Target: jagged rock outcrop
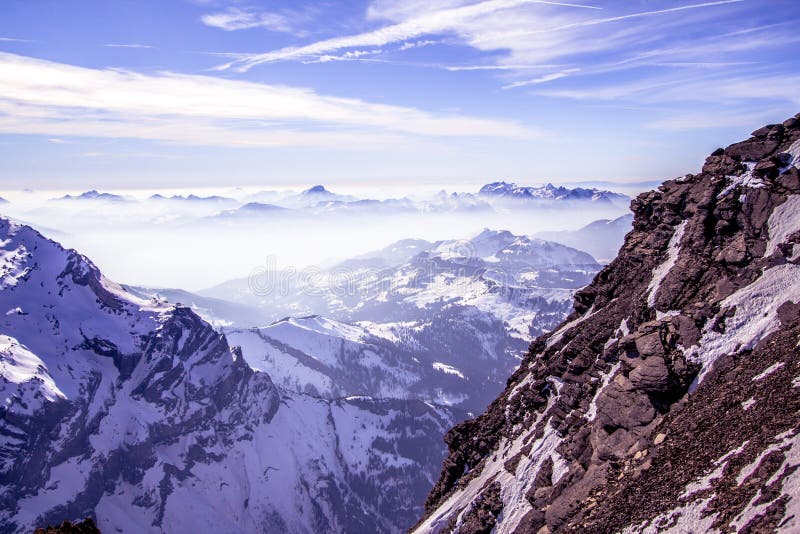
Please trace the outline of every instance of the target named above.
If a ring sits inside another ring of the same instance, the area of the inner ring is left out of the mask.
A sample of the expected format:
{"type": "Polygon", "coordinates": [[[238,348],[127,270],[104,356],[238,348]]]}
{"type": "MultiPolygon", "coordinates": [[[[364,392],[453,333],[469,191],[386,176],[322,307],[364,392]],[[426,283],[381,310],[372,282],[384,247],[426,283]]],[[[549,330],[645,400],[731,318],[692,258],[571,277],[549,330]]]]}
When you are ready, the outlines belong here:
{"type": "Polygon", "coordinates": [[[800,115],[758,130],[748,140],[713,152],[700,173],[668,182],[631,202],[635,220],[618,257],[575,297],[574,312],[560,328],[536,340],[505,391],[482,416],[454,427],[445,438],[451,450],[437,484],[427,499],[425,516],[416,527],[416,532],[767,532],[800,530],[800,248],[800,115]]]}
{"type": "Polygon", "coordinates": [[[68,521],[63,521],[60,525],[55,527],[51,526],[37,528],[34,532],[34,534],[100,534],[100,532],[91,518],[86,518],[85,520],[75,523],[68,521]]]}

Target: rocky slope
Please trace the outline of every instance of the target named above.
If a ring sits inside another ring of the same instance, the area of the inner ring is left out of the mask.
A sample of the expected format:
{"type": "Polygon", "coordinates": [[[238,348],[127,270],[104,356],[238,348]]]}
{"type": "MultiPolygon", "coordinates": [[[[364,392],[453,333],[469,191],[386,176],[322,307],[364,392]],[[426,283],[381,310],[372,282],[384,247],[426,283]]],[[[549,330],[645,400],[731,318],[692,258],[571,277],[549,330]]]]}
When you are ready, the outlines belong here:
{"type": "Polygon", "coordinates": [[[800,275],[800,115],[757,130],[749,140],[713,152],[700,173],[671,181],[633,201],[634,223],[617,258],[575,297],[575,311],[559,329],[536,340],[502,395],[479,417],[455,427],[445,437],[451,451],[415,532],[797,532],[800,528],[800,275]]]}
{"type": "Polygon", "coordinates": [[[92,518],[88,518],[83,521],[75,523],[69,521],[65,521],[60,525],[55,527],[51,526],[37,528],[34,532],[34,534],[100,534],[92,518]]]}
{"type": "Polygon", "coordinates": [[[47,239],[30,228],[0,218],[0,533],[32,532],[36,527],[91,516],[103,532],[222,532],[245,531],[318,532],[402,531],[420,515],[422,500],[445,453],[439,438],[461,415],[420,401],[381,400],[364,397],[326,400],[280,391],[267,374],[250,369],[241,352],[191,310],[140,298],[104,277],[88,259],[47,239]]]}

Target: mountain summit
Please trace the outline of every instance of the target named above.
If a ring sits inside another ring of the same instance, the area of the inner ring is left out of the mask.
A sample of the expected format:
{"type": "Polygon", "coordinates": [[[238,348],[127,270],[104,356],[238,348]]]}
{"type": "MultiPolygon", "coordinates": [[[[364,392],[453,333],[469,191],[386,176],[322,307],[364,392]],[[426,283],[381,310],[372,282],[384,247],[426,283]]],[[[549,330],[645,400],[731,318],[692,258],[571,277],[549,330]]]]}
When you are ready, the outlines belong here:
{"type": "Polygon", "coordinates": [[[633,200],[634,222],[618,257],[575,297],[574,312],[559,328],[535,341],[505,390],[483,415],[455,427],[445,437],[451,451],[415,532],[700,532],[797,532],[800,527],[800,362],[798,351],[800,326],[800,116],[759,129],[747,140],[713,152],[700,173],[671,181],[633,200]]]}
{"type": "Polygon", "coordinates": [[[328,190],[322,185],[316,185],[305,190],[300,194],[303,196],[336,196],[328,190]]]}

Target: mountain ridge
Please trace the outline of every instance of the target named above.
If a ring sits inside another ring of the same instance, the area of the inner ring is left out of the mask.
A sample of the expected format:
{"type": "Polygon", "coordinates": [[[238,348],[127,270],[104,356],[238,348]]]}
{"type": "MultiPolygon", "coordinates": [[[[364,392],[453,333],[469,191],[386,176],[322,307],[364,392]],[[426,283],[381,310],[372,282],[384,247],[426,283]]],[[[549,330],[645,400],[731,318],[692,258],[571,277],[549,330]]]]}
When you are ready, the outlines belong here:
{"type": "Polygon", "coordinates": [[[706,160],[701,173],[670,181],[633,200],[634,223],[617,258],[576,294],[573,314],[558,329],[537,339],[504,391],[485,413],[452,429],[445,437],[451,451],[415,532],[592,532],[789,531],[800,527],[800,497],[797,493],[800,446],[800,399],[795,388],[800,386],[797,341],[800,336],[800,200],[800,115],[755,131],[750,139],[716,151],[706,160]]]}
{"type": "Polygon", "coordinates": [[[579,201],[600,202],[627,201],[629,197],[615,192],[593,188],[555,186],[550,183],[540,186],[519,186],[515,183],[500,181],[483,185],[479,191],[479,196],[505,198],[521,200],[532,200],[579,201]]]}

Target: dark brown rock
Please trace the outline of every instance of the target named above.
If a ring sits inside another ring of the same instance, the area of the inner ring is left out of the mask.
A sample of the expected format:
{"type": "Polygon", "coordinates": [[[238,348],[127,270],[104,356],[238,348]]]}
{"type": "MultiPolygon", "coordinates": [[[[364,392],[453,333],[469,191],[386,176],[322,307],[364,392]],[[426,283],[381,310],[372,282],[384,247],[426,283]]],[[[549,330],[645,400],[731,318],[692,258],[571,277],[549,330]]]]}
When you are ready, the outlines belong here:
{"type": "Polygon", "coordinates": [[[762,141],[747,141],[734,144],[726,148],[726,154],[736,159],[743,161],[756,161],[768,156],[776,150],[779,146],[779,142],[774,140],[767,139],[762,141]]]}
{"type": "Polygon", "coordinates": [[[660,356],[650,356],[642,360],[640,360],[634,369],[630,372],[629,377],[630,381],[634,388],[647,392],[663,392],[668,390],[669,382],[669,372],[665,360],[660,356]]]}
{"type": "Polygon", "coordinates": [[[761,139],[766,138],[774,126],[775,125],[767,125],[756,130],[752,132],[751,136],[761,139]]]}
{"type": "Polygon", "coordinates": [[[755,165],[754,170],[754,174],[757,176],[761,176],[766,177],[772,179],[778,176],[779,172],[779,167],[774,161],[770,160],[764,160],[755,165]]]}
{"type": "Polygon", "coordinates": [[[66,520],[60,525],[55,527],[51,526],[36,529],[34,534],[100,534],[100,531],[97,527],[92,518],[87,518],[82,521],[75,523],[66,520]]]}

